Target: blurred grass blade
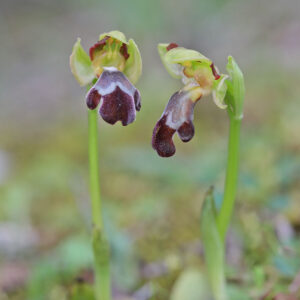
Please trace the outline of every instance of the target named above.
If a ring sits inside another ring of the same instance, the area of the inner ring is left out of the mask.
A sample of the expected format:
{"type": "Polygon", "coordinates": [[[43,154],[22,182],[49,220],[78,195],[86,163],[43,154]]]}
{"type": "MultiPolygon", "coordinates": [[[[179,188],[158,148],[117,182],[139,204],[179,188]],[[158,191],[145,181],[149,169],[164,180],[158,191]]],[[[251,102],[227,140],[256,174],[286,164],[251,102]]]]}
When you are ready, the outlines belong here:
{"type": "Polygon", "coordinates": [[[205,257],[206,266],[210,283],[215,300],[225,300],[226,298],[225,282],[224,269],[224,251],[221,239],[217,228],[216,221],[216,213],[213,195],[213,189],[211,188],[206,195],[204,201],[201,214],[200,226],[202,242],[204,247],[205,257]]]}
{"type": "Polygon", "coordinates": [[[206,300],[210,299],[209,293],[209,289],[207,288],[207,284],[205,276],[198,270],[194,268],[191,268],[184,270],[176,281],[173,288],[171,292],[170,300],[181,300],[185,299],[192,300],[197,300],[201,299],[206,300]]]}

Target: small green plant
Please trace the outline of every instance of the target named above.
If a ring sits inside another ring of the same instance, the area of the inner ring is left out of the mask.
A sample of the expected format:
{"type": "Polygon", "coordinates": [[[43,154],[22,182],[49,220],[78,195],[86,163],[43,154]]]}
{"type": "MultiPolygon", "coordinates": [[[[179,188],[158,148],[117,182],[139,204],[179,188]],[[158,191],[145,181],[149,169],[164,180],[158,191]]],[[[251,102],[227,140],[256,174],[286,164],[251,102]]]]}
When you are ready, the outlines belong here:
{"type": "Polygon", "coordinates": [[[175,131],[183,142],[189,142],[194,137],[193,113],[195,105],[202,97],[211,94],[215,103],[219,108],[227,110],[230,126],[229,133],[227,167],[225,184],[222,205],[220,211],[216,210],[212,187],[208,192],[204,201],[201,217],[201,233],[205,254],[207,270],[213,295],[216,300],[227,300],[225,285],[224,262],[224,246],[226,234],[233,210],[237,186],[239,155],[239,147],[240,125],[243,117],[244,87],[244,81],[242,72],[233,58],[229,56],[227,67],[228,75],[219,73],[212,61],[197,51],[183,48],[174,43],[158,45],[158,50],[165,68],[174,77],[182,80],[184,87],[172,95],[160,119],[154,128],[152,140],[152,146],[161,157],[169,157],[175,154],[176,149],[172,139],[175,131]]]}
{"type": "Polygon", "coordinates": [[[136,116],[136,111],[139,111],[141,107],[141,99],[139,91],[133,86],[140,77],[142,69],[142,62],[140,54],[135,42],[131,39],[127,41],[123,33],[116,31],[101,34],[97,43],[90,48],[89,55],[85,52],[80,43],[80,38],[75,44],[70,59],[70,65],[72,73],[81,86],[88,86],[88,91],[86,97],[86,104],[89,109],[88,113],[89,143],[90,194],[92,207],[92,221],[93,225],[92,234],[92,241],[94,257],[95,283],[95,300],[107,300],[111,299],[110,275],[109,260],[109,245],[103,228],[102,207],[99,184],[98,135],[97,116],[97,112],[96,108],[99,107],[99,113],[104,120],[110,124],[115,124],[118,120],[125,126],[133,122],[136,116]]]}

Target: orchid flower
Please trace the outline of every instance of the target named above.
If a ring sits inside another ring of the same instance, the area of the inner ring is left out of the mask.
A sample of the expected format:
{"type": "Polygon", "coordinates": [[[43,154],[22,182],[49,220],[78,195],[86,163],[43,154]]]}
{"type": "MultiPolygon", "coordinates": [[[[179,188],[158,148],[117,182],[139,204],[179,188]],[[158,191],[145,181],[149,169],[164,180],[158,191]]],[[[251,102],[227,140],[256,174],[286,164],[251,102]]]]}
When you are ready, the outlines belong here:
{"type": "Polygon", "coordinates": [[[218,70],[214,65],[212,61],[197,51],[179,47],[174,43],[169,44],[159,44],[158,49],[160,56],[165,67],[172,77],[182,80],[184,87],[174,94],[171,97],[160,119],[154,128],[152,140],[152,145],[159,155],[163,157],[169,157],[175,154],[176,149],[172,139],[176,131],[182,142],[187,142],[191,140],[194,135],[193,114],[195,105],[202,97],[211,94],[216,105],[222,109],[228,108],[224,100],[227,90],[227,86],[226,79],[230,77],[224,74],[220,74],[218,70]]]}
{"type": "Polygon", "coordinates": [[[86,98],[87,107],[92,110],[96,109],[99,105],[99,112],[103,119],[110,124],[115,124],[118,120],[125,126],[133,122],[136,117],[136,111],[139,111],[141,107],[141,99],[140,94],[133,84],[137,82],[141,74],[142,68],[142,62],[139,50],[133,39],[127,41],[123,33],[119,31],[113,31],[101,34],[98,41],[89,49],[89,56],[84,50],[81,45],[81,38],[77,39],[70,57],[70,65],[72,73],[81,86],[88,86],[93,85],[87,93],[86,98]]]}

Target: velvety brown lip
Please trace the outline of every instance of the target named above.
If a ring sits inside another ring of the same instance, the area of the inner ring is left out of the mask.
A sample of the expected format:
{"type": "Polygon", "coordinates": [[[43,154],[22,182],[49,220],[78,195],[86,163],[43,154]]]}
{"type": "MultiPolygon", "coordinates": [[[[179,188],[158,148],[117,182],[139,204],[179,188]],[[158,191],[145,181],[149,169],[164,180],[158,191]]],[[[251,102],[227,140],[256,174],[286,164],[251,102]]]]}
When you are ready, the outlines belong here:
{"type": "MultiPolygon", "coordinates": [[[[157,152],[161,157],[169,157],[175,154],[176,149],[173,140],[173,136],[176,131],[180,139],[184,142],[188,142],[193,138],[194,134],[194,126],[192,122],[195,102],[190,99],[190,95],[188,91],[180,91],[173,94],[170,99],[166,107],[162,116],[156,125],[153,131],[152,140],[152,146],[157,152]]],[[[199,99],[202,97],[200,95],[199,99]]]]}
{"type": "Polygon", "coordinates": [[[135,88],[124,74],[116,69],[108,68],[103,71],[95,85],[90,89],[86,96],[86,103],[89,109],[94,109],[99,106],[99,113],[106,122],[110,124],[114,124],[118,121],[121,121],[122,125],[125,126],[133,122],[136,116],[136,111],[139,111],[141,107],[141,99],[139,91],[135,88]]]}

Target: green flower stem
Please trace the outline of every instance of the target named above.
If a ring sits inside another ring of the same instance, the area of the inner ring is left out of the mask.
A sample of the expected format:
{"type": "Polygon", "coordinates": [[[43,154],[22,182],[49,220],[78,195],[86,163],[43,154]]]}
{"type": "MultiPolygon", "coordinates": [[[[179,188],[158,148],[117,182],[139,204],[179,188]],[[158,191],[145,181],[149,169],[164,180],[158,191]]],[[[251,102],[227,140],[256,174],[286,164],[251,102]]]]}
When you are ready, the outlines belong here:
{"type": "Polygon", "coordinates": [[[95,290],[96,300],[111,300],[110,289],[110,281],[109,258],[109,246],[104,234],[103,230],[102,207],[100,192],[99,181],[98,138],[97,110],[88,110],[88,118],[89,160],[90,182],[90,192],[92,212],[93,230],[92,239],[95,267],[95,290]]]}
{"type": "Polygon", "coordinates": [[[230,123],[229,136],[228,148],[227,167],[225,184],[223,200],[221,208],[217,218],[217,224],[221,239],[224,242],[231,217],[234,205],[236,195],[238,174],[239,160],[240,129],[241,119],[235,119],[233,115],[229,114],[230,123]]]}
{"type": "Polygon", "coordinates": [[[99,164],[98,155],[99,157],[98,150],[98,135],[97,114],[97,110],[89,110],[88,112],[89,148],[89,160],[90,182],[90,193],[92,208],[92,215],[93,225],[101,231],[103,226],[102,213],[102,206],[100,194],[99,179],[99,164]]]}

